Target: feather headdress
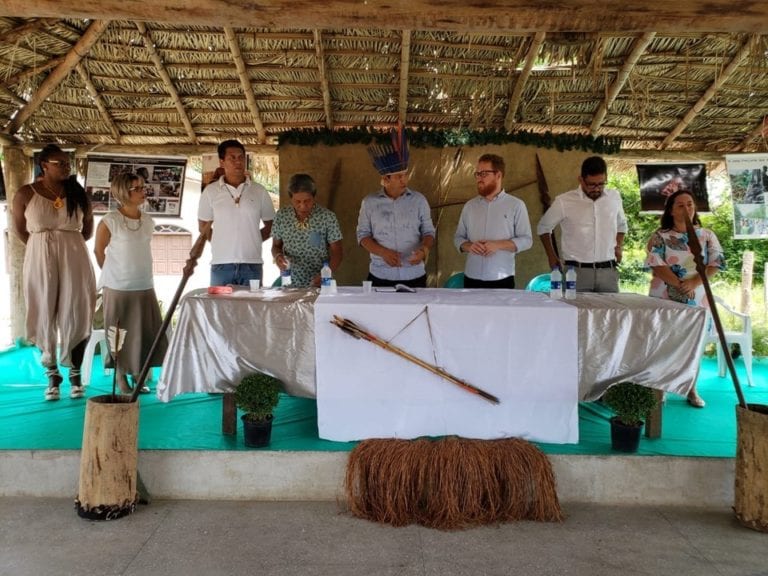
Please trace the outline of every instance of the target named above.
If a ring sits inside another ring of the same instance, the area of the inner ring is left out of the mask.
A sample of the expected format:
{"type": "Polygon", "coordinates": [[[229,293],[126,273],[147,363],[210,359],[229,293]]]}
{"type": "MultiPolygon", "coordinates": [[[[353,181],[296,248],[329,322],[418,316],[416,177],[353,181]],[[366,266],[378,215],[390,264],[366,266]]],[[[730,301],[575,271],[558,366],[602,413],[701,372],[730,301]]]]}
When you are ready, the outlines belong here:
{"type": "Polygon", "coordinates": [[[392,129],[390,134],[391,138],[391,143],[369,145],[368,150],[369,154],[377,171],[383,176],[400,172],[407,170],[409,162],[409,152],[406,132],[402,124],[398,123],[397,127],[392,129]]]}

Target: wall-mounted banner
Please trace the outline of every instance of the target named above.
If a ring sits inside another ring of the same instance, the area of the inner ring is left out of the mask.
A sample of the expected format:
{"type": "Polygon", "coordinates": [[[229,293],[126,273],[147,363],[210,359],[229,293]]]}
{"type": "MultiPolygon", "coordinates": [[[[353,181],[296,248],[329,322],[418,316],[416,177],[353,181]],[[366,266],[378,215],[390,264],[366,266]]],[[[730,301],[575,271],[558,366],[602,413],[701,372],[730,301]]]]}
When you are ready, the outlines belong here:
{"type": "Polygon", "coordinates": [[[708,196],[706,184],[706,165],[702,163],[693,163],[671,164],[636,164],[640,187],[641,203],[641,212],[654,213],[659,213],[663,212],[666,199],[679,189],[684,189],[692,193],[695,200],[698,212],[709,212],[708,196]]]}
{"type": "Polygon", "coordinates": [[[181,212],[181,203],[183,195],[183,186],[187,162],[186,157],[142,157],[114,155],[88,154],[85,185],[86,191],[92,201],[94,213],[103,213],[117,209],[118,205],[110,193],[111,180],[115,175],[125,172],[132,172],[144,178],[146,199],[144,210],[146,214],[171,217],[179,217],[181,212]]]}
{"type": "Polygon", "coordinates": [[[768,214],[766,210],[766,198],[768,190],[768,154],[739,154],[735,155],[726,155],[727,168],[731,189],[734,214],[734,239],[756,239],[768,237],[768,214]]]}

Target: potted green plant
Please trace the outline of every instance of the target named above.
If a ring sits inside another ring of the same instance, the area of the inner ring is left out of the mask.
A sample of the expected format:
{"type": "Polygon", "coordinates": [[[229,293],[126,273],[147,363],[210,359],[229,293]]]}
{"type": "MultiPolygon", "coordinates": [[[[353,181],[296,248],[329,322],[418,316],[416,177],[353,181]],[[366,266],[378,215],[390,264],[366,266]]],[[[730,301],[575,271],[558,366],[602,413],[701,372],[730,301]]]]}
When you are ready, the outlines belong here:
{"type": "Polygon", "coordinates": [[[652,389],[630,382],[621,382],[609,388],[603,397],[603,403],[613,410],[615,415],[611,420],[611,430],[612,448],[617,451],[628,452],[636,452],[639,446],[640,437],[645,418],[657,406],[657,398],[652,389]]]}
{"type": "Polygon", "coordinates": [[[236,389],[234,397],[235,403],[244,413],[241,417],[243,424],[245,445],[252,447],[264,447],[270,444],[274,408],[277,406],[282,385],[278,379],[264,373],[257,372],[245,376],[236,389]]]}

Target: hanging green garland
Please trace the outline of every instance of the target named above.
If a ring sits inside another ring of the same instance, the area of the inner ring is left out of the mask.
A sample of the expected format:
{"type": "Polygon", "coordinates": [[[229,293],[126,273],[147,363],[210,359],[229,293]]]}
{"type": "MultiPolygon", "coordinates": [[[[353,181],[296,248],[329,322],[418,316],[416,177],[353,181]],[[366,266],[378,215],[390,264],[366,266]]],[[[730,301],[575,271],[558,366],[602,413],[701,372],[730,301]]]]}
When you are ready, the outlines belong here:
{"type": "MultiPolygon", "coordinates": [[[[526,131],[509,132],[495,129],[476,131],[464,129],[436,130],[421,128],[407,128],[409,144],[414,147],[446,147],[498,145],[514,143],[541,148],[555,149],[559,151],[578,150],[603,154],[612,154],[620,151],[622,142],[620,138],[595,137],[576,134],[537,133],[526,131]]],[[[278,145],[313,146],[320,143],[329,146],[348,144],[367,144],[388,142],[390,138],[389,131],[379,131],[369,127],[331,130],[325,129],[312,129],[292,130],[281,133],[278,137],[278,145]]]]}

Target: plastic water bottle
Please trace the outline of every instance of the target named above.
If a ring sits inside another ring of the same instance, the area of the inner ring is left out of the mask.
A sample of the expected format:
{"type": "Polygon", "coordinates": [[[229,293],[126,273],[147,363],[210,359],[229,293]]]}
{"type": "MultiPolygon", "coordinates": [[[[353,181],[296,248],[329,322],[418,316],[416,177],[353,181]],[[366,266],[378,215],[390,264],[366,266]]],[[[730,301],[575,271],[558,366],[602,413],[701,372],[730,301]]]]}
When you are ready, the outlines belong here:
{"type": "Polygon", "coordinates": [[[562,274],[558,266],[552,268],[550,276],[550,297],[554,299],[562,299],[562,274]]]}
{"type": "Polygon", "coordinates": [[[565,298],[570,300],[576,298],[576,288],[577,274],[574,267],[569,267],[566,273],[565,280],[565,298]]]}
{"type": "Polygon", "coordinates": [[[286,268],[282,270],[280,274],[281,280],[281,286],[286,287],[290,286],[292,282],[291,275],[291,263],[289,259],[285,258],[286,268]]]}
{"type": "Polygon", "coordinates": [[[324,261],[320,272],[321,278],[321,288],[326,287],[330,287],[332,278],[332,271],[327,261],[324,261]]]}

